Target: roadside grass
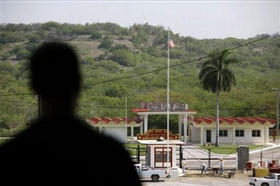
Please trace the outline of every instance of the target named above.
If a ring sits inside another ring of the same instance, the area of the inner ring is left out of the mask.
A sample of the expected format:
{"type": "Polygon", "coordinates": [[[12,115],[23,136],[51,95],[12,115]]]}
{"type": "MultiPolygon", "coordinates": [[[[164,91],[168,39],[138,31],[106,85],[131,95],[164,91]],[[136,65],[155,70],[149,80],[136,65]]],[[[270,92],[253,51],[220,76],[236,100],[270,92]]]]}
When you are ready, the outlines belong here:
{"type": "Polygon", "coordinates": [[[0,138],[0,145],[2,145],[9,141],[11,139],[5,138],[0,138]]]}
{"type": "MultiPolygon", "coordinates": [[[[274,138],[279,140],[280,138],[280,136],[274,136],[276,137],[274,138]]],[[[273,140],[273,136],[269,136],[270,141],[272,138],[273,140]]]]}
{"type": "MultiPolygon", "coordinates": [[[[197,146],[200,148],[208,151],[208,149],[211,149],[211,153],[212,152],[216,154],[232,154],[236,153],[238,146],[239,145],[220,145],[217,147],[214,145],[211,145],[207,146],[197,146]]],[[[265,145],[247,145],[249,148],[249,150],[255,149],[263,147],[265,147],[265,145]]]]}
{"type": "MultiPolygon", "coordinates": [[[[131,155],[137,155],[137,148],[138,144],[130,143],[126,143],[128,144],[124,144],[124,145],[126,149],[129,153],[131,155]]],[[[144,145],[139,144],[140,148],[140,154],[141,156],[145,156],[146,154],[146,146],[144,145]]]]}

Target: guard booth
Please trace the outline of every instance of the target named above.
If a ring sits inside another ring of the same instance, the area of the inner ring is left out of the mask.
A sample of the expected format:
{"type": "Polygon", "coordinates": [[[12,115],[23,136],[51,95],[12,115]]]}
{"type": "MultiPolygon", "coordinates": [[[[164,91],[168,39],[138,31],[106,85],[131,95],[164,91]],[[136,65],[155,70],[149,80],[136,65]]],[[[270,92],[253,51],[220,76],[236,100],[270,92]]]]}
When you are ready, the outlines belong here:
{"type": "Polygon", "coordinates": [[[139,134],[137,137],[137,143],[139,144],[146,145],[146,166],[148,166],[152,168],[155,168],[180,167],[181,158],[182,158],[181,154],[181,150],[180,146],[185,145],[185,143],[179,140],[179,138],[178,134],[173,134],[169,131],[169,142],[165,139],[167,139],[167,130],[165,129],[150,129],[144,134],[139,134]],[[167,159],[167,157],[168,149],[169,147],[169,159],[167,159]],[[180,153],[177,153],[178,149],[180,149],[180,153]]]}

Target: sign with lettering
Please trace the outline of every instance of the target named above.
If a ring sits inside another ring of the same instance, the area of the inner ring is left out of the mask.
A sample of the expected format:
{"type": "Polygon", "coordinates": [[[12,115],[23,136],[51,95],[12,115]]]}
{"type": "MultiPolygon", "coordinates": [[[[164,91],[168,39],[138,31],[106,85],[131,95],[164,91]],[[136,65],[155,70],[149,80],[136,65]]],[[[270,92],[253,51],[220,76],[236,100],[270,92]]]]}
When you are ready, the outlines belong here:
{"type": "MultiPolygon", "coordinates": [[[[144,108],[149,110],[150,111],[167,111],[167,104],[165,103],[141,103],[140,108],[144,108]]],[[[168,105],[170,105],[169,109],[170,107],[169,111],[184,111],[188,110],[188,106],[187,104],[183,104],[173,103],[168,105]]]]}
{"type": "MultiPolygon", "coordinates": [[[[138,140],[160,140],[158,139],[163,138],[165,141],[167,138],[167,130],[165,129],[151,129],[146,132],[147,133],[140,135],[142,134],[138,134],[137,137],[138,140]]],[[[169,139],[172,140],[177,140],[179,139],[179,135],[177,134],[172,134],[171,130],[170,132],[169,130],[169,139]]]]}

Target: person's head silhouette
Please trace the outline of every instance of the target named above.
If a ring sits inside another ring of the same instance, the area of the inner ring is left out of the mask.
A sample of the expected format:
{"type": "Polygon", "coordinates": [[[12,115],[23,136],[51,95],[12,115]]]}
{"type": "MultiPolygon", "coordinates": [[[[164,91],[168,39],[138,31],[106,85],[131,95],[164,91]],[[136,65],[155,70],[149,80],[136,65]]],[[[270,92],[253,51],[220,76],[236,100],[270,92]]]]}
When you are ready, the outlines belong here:
{"type": "Polygon", "coordinates": [[[48,42],[43,44],[32,54],[30,61],[30,84],[34,91],[39,95],[42,100],[42,115],[48,115],[66,113],[74,111],[74,107],[78,96],[80,91],[81,79],[78,58],[73,49],[68,45],[63,43],[55,42],[48,42]]]}

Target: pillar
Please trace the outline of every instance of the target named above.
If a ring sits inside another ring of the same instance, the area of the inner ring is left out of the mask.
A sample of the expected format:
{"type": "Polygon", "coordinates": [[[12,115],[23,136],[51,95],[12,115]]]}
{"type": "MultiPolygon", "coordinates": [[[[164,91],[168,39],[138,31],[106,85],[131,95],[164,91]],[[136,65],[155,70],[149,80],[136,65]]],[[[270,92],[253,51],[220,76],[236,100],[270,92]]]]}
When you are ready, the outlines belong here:
{"type": "Polygon", "coordinates": [[[135,127],[131,126],[131,141],[133,141],[134,133],[134,128],[135,127]]]}
{"type": "Polygon", "coordinates": [[[182,116],[180,115],[178,115],[178,130],[179,136],[179,140],[182,140],[182,116]]]}
{"type": "Polygon", "coordinates": [[[144,133],[146,133],[148,129],[148,114],[145,114],[144,117],[144,133]]]}
{"type": "Polygon", "coordinates": [[[101,128],[102,130],[101,126],[97,127],[99,128],[99,133],[101,133],[101,128]]]}
{"type": "Polygon", "coordinates": [[[142,122],[142,124],[140,126],[140,134],[143,134],[143,130],[144,120],[143,116],[141,116],[142,122]]]}
{"type": "Polygon", "coordinates": [[[247,162],[249,161],[249,148],[246,146],[239,146],[237,149],[237,169],[240,170],[245,170],[243,169],[247,166],[247,162]]]}
{"type": "Polygon", "coordinates": [[[204,128],[205,127],[201,126],[200,131],[200,144],[203,145],[203,140],[204,138],[203,134],[204,136],[204,128]]]}
{"type": "Polygon", "coordinates": [[[232,144],[235,144],[235,128],[236,130],[235,126],[233,126],[232,131],[232,144]]]}
{"type": "Polygon", "coordinates": [[[184,126],[184,141],[187,145],[187,131],[188,133],[187,128],[187,123],[188,125],[187,121],[188,123],[187,117],[187,113],[186,116],[185,114],[183,118],[184,126]]]}
{"type": "Polygon", "coordinates": [[[268,131],[266,126],[264,126],[264,144],[267,144],[269,140],[268,138],[269,134],[268,136],[268,131]]]}

